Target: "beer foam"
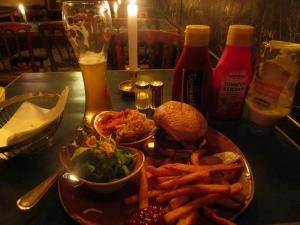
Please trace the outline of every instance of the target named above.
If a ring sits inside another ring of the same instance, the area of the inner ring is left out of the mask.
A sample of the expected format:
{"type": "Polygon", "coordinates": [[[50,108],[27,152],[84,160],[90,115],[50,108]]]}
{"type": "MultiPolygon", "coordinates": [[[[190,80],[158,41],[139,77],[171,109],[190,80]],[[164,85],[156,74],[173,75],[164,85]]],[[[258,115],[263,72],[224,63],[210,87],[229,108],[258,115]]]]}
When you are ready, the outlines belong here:
{"type": "Polygon", "coordinates": [[[81,64],[89,64],[87,65],[99,64],[105,62],[106,62],[106,58],[102,53],[98,53],[87,51],[89,52],[85,52],[85,53],[80,55],[79,62],[81,64]]]}

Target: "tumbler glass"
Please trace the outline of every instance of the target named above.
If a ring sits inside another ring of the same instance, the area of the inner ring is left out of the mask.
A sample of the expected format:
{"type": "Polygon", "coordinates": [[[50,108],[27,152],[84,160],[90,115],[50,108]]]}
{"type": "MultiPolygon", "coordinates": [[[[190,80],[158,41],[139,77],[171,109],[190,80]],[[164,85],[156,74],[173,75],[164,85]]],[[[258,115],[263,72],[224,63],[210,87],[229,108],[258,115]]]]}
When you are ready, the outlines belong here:
{"type": "Polygon", "coordinates": [[[106,76],[107,56],[107,51],[111,34],[112,23],[108,1],[63,1],[62,13],[63,19],[68,38],[75,53],[81,69],[85,88],[85,102],[84,125],[88,127],[92,127],[92,121],[94,116],[100,112],[108,110],[111,110],[112,106],[109,96],[106,76]]]}

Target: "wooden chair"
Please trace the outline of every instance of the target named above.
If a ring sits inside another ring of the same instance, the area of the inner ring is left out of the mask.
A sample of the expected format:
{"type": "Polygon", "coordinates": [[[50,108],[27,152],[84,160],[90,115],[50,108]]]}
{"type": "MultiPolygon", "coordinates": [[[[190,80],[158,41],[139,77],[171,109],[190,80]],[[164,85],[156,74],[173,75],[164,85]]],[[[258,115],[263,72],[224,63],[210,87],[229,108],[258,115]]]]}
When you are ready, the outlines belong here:
{"type": "MultiPolygon", "coordinates": [[[[42,49],[37,46],[33,43],[33,34],[31,30],[31,26],[29,24],[13,22],[8,22],[6,23],[1,23],[1,31],[3,35],[2,42],[7,44],[4,55],[8,56],[8,52],[12,53],[11,54],[11,59],[10,61],[13,67],[19,67],[21,63],[28,63],[31,59],[31,53],[32,51],[33,62],[31,66],[33,72],[39,71],[39,67],[44,67],[44,63],[47,59],[46,52],[42,49]],[[39,66],[35,63],[39,62],[39,66]]],[[[35,40],[40,42],[40,39],[35,40]]]]}
{"type": "Polygon", "coordinates": [[[0,65],[1,75],[2,79],[5,76],[8,83],[12,79],[18,74],[24,71],[28,71],[33,72],[38,71],[38,67],[35,63],[32,45],[32,39],[29,25],[22,23],[6,22],[4,23],[0,23],[0,65]]]}
{"type": "Polygon", "coordinates": [[[50,65],[51,71],[55,71],[76,70],[78,69],[78,65],[77,60],[73,52],[73,50],[66,35],[66,32],[63,25],[62,21],[50,21],[48,22],[44,22],[39,25],[39,31],[42,37],[44,44],[44,48],[46,49],[48,57],[50,61],[50,65]]]}
{"type": "MultiPolygon", "coordinates": [[[[33,22],[48,21],[48,14],[47,10],[43,7],[38,5],[33,5],[27,8],[26,9],[26,13],[27,21],[29,22],[33,22]]],[[[10,14],[10,17],[12,22],[25,22],[23,18],[23,17],[18,9],[14,9],[10,14]]]]}
{"type": "MultiPolygon", "coordinates": [[[[161,29],[160,22],[161,19],[153,18],[138,18],[137,22],[138,24],[138,30],[152,29],[159,30],[161,29]]],[[[127,17],[125,18],[113,18],[112,21],[112,27],[119,31],[123,29],[127,29],[128,24],[128,20],[127,17]]]]}
{"type": "Polygon", "coordinates": [[[25,22],[24,21],[18,9],[14,8],[16,9],[13,9],[10,13],[10,21],[13,22],[23,22],[21,21],[25,22]]]}
{"type": "MultiPolygon", "coordinates": [[[[160,68],[174,68],[183,46],[183,39],[185,38],[177,33],[155,30],[142,30],[138,32],[138,61],[140,69],[147,68],[153,69],[160,68]]],[[[124,69],[128,64],[128,35],[127,31],[122,33],[117,33],[112,36],[110,44],[109,55],[112,70],[113,69],[124,69]]]]}

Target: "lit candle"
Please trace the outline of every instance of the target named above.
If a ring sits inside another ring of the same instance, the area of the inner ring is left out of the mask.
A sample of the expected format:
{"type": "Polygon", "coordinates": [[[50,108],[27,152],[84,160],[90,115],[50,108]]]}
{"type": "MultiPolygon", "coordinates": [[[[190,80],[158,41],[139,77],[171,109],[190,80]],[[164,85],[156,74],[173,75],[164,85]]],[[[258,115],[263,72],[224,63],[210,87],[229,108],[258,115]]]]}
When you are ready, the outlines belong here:
{"type": "Polygon", "coordinates": [[[138,59],[137,52],[138,50],[137,45],[138,47],[137,38],[137,20],[138,8],[134,0],[131,0],[127,7],[128,11],[128,37],[129,57],[129,67],[130,71],[137,71],[138,69],[138,62],[137,64],[138,59]]]}
{"type": "Polygon", "coordinates": [[[118,4],[121,5],[122,1],[120,0],[118,0],[118,4]]]}
{"type": "Polygon", "coordinates": [[[117,18],[118,18],[118,3],[116,2],[115,1],[113,6],[114,12],[114,17],[117,18]]]}
{"type": "Polygon", "coordinates": [[[26,13],[25,12],[25,8],[23,4],[19,4],[18,7],[22,15],[24,21],[27,22],[26,13]]]}

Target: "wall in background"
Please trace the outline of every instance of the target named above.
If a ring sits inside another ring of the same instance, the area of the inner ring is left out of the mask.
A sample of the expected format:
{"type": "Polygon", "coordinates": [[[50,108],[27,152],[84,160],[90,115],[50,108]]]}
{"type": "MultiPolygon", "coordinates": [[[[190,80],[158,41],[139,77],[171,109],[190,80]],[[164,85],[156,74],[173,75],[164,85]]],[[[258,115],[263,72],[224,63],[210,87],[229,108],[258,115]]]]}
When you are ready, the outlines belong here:
{"type": "Polygon", "coordinates": [[[173,22],[184,30],[185,25],[190,24],[207,24],[212,27],[211,46],[212,50],[218,55],[221,55],[226,38],[228,27],[231,24],[237,23],[254,25],[256,29],[255,43],[256,47],[264,40],[275,39],[283,40],[300,43],[300,0],[212,0],[153,0],[156,9],[160,9],[161,13],[173,22]]]}

